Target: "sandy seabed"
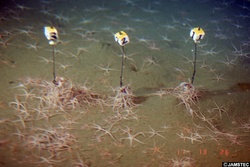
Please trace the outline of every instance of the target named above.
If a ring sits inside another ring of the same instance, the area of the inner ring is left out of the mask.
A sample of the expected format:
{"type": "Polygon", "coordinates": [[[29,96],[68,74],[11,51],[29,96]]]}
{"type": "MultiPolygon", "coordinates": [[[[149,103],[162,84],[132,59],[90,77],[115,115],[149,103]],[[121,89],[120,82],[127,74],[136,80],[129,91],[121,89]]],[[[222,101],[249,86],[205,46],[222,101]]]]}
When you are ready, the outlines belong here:
{"type": "Polygon", "coordinates": [[[0,75],[1,79],[0,88],[0,151],[1,149],[0,166],[79,166],[175,166],[221,166],[221,162],[249,161],[249,134],[250,130],[249,103],[250,80],[249,75],[249,39],[247,35],[249,18],[249,3],[245,1],[218,2],[206,1],[187,2],[183,1],[108,1],[42,1],[1,3],[0,32],[0,75]],[[59,42],[55,47],[56,80],[58,85],[53,84],[53,68],[52,49],[43,33],[43,26],[55,26],[59,33],[59,42]],[[190,30],[198,25],[202,27],[206,33],[204,38],[197,46],[197,70],[193,85],[190,84],[193,71],[194,42],[189,37],[190,30]],[[121,48],[114,40],[113,34],[122,30],[129,35],[130,43],[125,46],[125,56],[123,79],[123,87],[119,87],[122,57],[121,48]],[[197,4],[201,7],[197,11],[193,9],[197,4]]]}

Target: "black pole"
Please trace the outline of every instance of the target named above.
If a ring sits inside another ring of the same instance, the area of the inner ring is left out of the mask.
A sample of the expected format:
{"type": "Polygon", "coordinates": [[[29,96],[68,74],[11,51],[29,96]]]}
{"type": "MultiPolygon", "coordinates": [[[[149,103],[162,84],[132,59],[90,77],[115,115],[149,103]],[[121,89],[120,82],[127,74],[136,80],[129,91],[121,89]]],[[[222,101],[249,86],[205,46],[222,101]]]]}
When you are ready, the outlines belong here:
{"type": "Polygon", "coordinates": [[[191,84],[193,84],[196,72],[196,61],[197,49],[197,45],[195,42],[194,55],[194,60],[193,58],[194,68],[192,78],[191,84]]]}
{"type": "Polygon", "coordinates": [[[123,85],[123,73],[124,65],[124,61],[125,55],[124,46],[121,46],[122,54],[122,64],[120,78],[120,87],[124,86],[123,85]]]}
{"type": "Polygon", "coordinates": [[[56,86],[57,84],[56,79],[56,75],[55,62],[55,47],[56,46],[52,45],[52,49],[53,63],[53,76],[54,78],[53,82],[56,86]]]}

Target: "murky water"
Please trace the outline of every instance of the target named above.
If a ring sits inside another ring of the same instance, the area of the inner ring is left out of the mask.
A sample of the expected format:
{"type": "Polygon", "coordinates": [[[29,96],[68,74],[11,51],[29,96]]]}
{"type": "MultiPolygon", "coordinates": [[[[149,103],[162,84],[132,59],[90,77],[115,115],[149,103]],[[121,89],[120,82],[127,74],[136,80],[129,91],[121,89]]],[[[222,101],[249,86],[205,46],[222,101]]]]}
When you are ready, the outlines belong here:
{"type": "Polygon", "coordinates": [[[221,166],[222,162],[249,161],[249,132],[250,128],[249,105],[249,91],[250,87],[249,68],[249,5],[249,1],[170,1],[116,0],[104,1],[68,1],[62,0],[54,1],[40,0],[42,1],[1,2],[0,33],[1,50],[0,55],[1,78],[0,113],[0,145],[1,153],[0,166],[221,166]],[[197,45],[197,69],[193,85],[198,97],[194,96],[190,99],[182,99],[176,90],[181,83],[190,82],[193,72],[194,41],[189,36],[191,28],[200,27],[206,32],[204,38],[197,45]],[[65,78],[66,86],[53,86],[53,47],[49,45],[44,35],[44,26],[54,26],[58,30],[60,41],[55,47],[56,77],[65,78]],[[122,59],[121,47],[114,41],[114,34],[124,30],[130,38],[130,43],[124,46],[126,58],[124,64],[123,85],[130,87],[129,94],[119,92],[120,74],[122,59]],[[129,100],[125,103],[118,101],[129,100]]]}

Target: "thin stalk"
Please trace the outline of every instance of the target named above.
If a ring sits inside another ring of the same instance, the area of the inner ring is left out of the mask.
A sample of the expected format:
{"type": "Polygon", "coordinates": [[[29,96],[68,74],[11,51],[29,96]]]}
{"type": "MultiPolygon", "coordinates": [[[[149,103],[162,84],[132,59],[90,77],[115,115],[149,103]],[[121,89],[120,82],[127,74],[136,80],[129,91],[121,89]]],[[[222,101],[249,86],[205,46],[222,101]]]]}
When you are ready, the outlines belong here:
{"type": "Polygon", "coordinates": [[[56,78],[56,74],[55,61],[55,47],[56,46],[52,45],[52,49],[53,63],[53,75],[54,79],[53,82],[56,86],[57,85],[56,78]]]}
{"type": "Polygon", "coordinates": [[[195,42],[194,56],[193,62],[194,66],[194,68],[192,78],[191,84],[193,84],[196,72],[196,63],[197,49],[197,45],[195,42]]]}
{"type": "Polygon", "coordinates": [[[122,54],[122,64],[121,68],[120,81],[120,87],[124,86],[123,85],[123,73],[124,65],[124,61],[125,55],[124,46],[121,46],[122,54]]]}

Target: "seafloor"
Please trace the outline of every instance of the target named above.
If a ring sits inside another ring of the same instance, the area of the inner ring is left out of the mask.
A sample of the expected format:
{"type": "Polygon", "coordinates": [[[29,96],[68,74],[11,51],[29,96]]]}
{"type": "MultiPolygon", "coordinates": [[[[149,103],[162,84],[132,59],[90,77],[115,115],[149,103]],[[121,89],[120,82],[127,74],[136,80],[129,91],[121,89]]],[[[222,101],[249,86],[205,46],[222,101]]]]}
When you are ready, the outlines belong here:
{"type": "Polygon", "coordinates": [[[204,167],[221,166],[222,162],[250,161],[250,115],[250,79],[249,75],[250,59],[250,2],[245,0],[218,1],[206,0],[100,0],[10,0],[0,1],[0,143],[0,166],[13,167],[23,166],[27,167],[44,166],[66,167],[101,166],[120,166],[124,167],[139,166],[164,166],[177,167],[200,166],[204,167]],[[114,34],[122,30],[128,34],[130,41],[125,47],[123,81],[123,87],[120,89],[120,76],[122,61],[122,49],[114,39],[114,34]],[[194,66],[195,43],[190,37],[190,30],[200,26],[205,32],[205,36],[197,45],[196,75],[192,86],[190,84],[194,66]],[[59,39],[57,46],[50,46],[44,35],[44,26],[54,26],[58,31],[59,39]],[[53,63],[55,63],[55,74],[58,85],[53,85],[53,63]],[[190,87],[181,87],[185,81],[190,87]],[[55,61],[53,61],[53,50],[55,54],[55,61]]]}

